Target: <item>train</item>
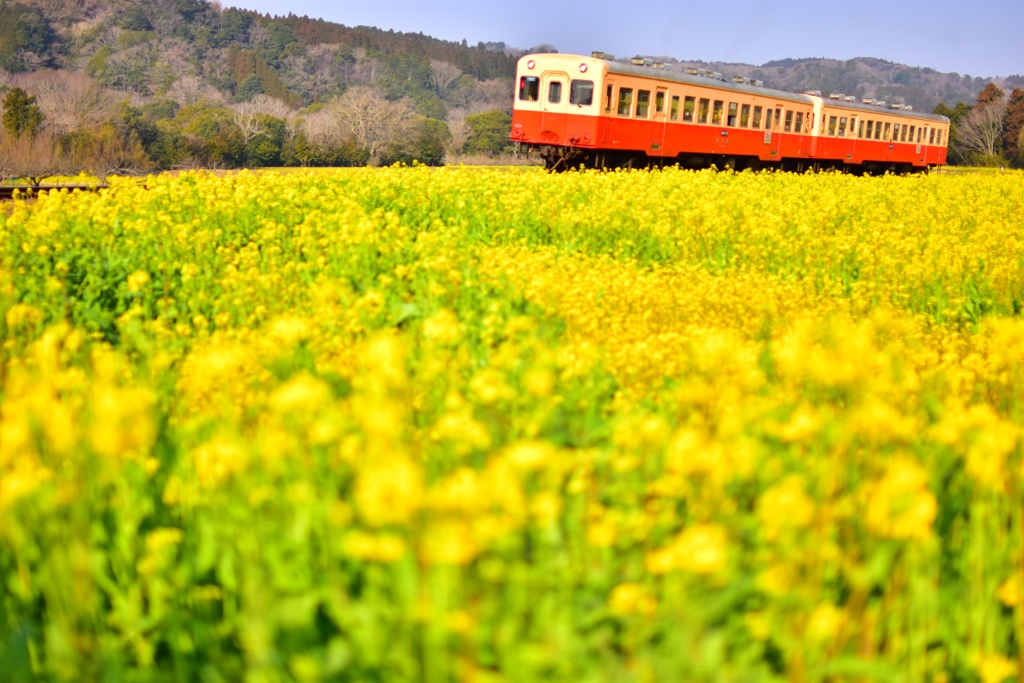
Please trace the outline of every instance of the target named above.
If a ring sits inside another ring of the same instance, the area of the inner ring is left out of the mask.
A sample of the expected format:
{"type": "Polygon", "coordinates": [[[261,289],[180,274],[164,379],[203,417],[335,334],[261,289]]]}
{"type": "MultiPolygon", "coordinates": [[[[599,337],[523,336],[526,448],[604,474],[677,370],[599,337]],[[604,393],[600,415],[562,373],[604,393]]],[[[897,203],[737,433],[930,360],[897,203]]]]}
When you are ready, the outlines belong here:
{"type": "Polygon", "coordinates": [[[518,60],[510,140],[529,154],[539,154],[550,171],[578,168],[626,168],[674,165],[691,168],[774,169],[790,171],[827,170],[869,174],[919,172],[946,164],[950,120],[943,116],[918,112],[908,106],[856,98],[839,93],[787,92],[764,87],[761,82],[697,69],[673,70],[643,57],[622,62],[598,51],[589,56],[566,54],[527,54],[518,60]]]}

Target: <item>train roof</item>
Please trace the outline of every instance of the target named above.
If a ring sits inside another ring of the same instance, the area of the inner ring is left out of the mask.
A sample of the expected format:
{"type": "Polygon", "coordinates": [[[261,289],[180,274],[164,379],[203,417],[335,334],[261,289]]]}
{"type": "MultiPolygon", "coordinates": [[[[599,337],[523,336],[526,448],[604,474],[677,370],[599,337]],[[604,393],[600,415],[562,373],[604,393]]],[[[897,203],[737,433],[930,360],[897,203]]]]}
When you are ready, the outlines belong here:
{"type": "Polygon", "coordinates": [[[848,109],[854,111],[936,121],[948,123],[949,119],[945,116],[915,111],[885,108],[881,106],[820,97],[768,88],[742,83],[735,83],[702,76],[631,64],[593,57],[556,53],[551,55],[535,54],[522,58],[547,56],[570,57],[587,60],[598,60],[605,64],[609,73],[671,81],[701,87],[709,87],[729,91],[745,93],[813,106],[816,100],[821,100],[824,106],[848,109]]]}

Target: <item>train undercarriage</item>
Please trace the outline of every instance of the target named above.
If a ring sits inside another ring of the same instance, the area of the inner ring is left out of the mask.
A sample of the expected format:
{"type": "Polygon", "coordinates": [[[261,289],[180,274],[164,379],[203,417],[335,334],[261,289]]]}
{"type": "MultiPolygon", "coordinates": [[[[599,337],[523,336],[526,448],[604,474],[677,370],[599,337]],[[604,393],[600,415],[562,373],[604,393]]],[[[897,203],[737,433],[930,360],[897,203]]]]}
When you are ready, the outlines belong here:
{"type": "Polygon", "coordinates": [[[588,169],[637,169],[676,166],[693,169],[712,168],[734,170],[773,170],[802,173],[807,172],[834,171],[858,175],[881,175],[887,173],[902,175],[927,172],[928,167],[904,163],[872,162],[853,164],[837,160],[785,159],[775,162],[766,162],[754,156],[707,154],[681,154],[675,157],[650,157],[641,152],[613,150],[599,150],[549,145],[531,145],[528,154],[537,153],[544,162],[546,170],[554,173],[583,168],[588,169]]]}

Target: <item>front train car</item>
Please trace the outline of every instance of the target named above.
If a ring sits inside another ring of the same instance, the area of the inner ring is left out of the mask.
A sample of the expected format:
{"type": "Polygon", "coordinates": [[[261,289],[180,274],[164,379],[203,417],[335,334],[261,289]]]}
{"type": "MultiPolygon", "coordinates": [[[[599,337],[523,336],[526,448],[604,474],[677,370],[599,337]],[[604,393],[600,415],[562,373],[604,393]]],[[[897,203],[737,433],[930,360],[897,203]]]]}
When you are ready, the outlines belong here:
{"type": "Polygon", "coordinates": [[[607,62],[603,59],[573,55],[549,54],[531,54],[520,59],[518,63],[511,140],[541,155],[548,169],[561,170],[577,163],[593,163],[598,143],[600,93],[607,69],[607,62]]]}

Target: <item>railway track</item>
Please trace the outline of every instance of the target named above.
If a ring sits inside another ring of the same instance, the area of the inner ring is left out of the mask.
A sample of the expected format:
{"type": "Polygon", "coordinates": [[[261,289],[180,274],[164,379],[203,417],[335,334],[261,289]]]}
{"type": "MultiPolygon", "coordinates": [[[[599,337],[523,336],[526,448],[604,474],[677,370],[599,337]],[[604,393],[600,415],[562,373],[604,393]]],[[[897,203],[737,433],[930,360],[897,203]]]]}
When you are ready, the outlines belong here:
{"type": "Polygon", "coordinates": [[[110,186],[104,183],[102,184],[44,184],[37,187],[23,186],[0,186],[0,201],[13,199],[14,194],[16,191],[23,195],[35,195],[42,191],[59,190],[64,189],[71,190],[94,191],[106,188],[110,186]]]}

